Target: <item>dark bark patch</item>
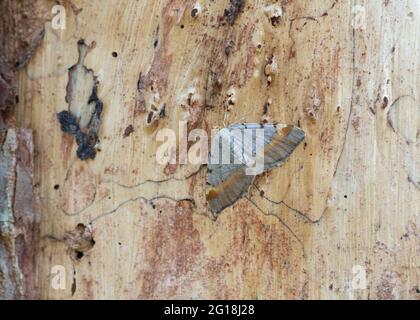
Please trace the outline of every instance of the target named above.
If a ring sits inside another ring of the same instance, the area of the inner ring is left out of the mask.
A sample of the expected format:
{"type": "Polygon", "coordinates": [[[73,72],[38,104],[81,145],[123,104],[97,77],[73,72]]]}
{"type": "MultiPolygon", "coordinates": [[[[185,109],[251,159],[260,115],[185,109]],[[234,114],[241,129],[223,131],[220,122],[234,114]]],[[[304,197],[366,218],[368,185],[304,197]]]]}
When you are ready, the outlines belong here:
{"type": "Polygon", "coordinates": [[[134,129],[133,125],[129,124],[131,125],[127,126],[124,132],[123,137],[125,138],[131,135],[131,133],[135,132],[134,131],[134,129]]]}
{"type": "Polygon", "coordinates": [[[85,58],[89,51],[93,48],[94,44],[88,46],[82,38],[78,43],[79,57],[78,62],[69,69],[69,80],[67,87],[66,101],[69,105],[68,110],[61,111],[57,116],[63,132],[75,136],[78,147],[77,151],[77,155],[81,160],[94,159],[97,151],[96,147],[99,142],[98,134],[100,123],[100,118],[103,107],[102,101],[98,98],[97,91],[98,82],[94,74],[93,70],[87,68],[84,64],[85,58]],[[90,95],[86,94],[90,89],[90,95]]]}
{"type": "Polygon", "coordinates": [[[86,225],[81,223],[79,223],[74,230],[67,232],[64,236],[64,240],[66,244],[70,250],[75,260],[79,260],[85,256],[85,253],[93,248],[95,244],[95,240],[93,239],[93,235],[92,230],[90,225],[86,225]]]}
{"type": "Polygon", "coordinates": [[[224,10],[224,16],[227,22],[231,25],[233,25],[241,12],[244,8],[245,2],[244,0],[230,0],[230,7],[224,10]]]}

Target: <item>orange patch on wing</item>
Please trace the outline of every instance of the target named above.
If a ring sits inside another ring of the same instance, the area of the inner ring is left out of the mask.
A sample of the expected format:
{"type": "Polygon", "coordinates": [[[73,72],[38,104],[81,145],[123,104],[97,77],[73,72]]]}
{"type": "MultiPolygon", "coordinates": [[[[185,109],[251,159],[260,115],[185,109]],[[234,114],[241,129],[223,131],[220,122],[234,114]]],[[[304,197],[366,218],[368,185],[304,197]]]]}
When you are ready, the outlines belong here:
{"type": "Polygon", "coordinates": [[[207,201],[210,201],[218,197],[219,192],[214,188],[210,189],[206,196],[207,201]]]}
{"type": "Polygon", "coordinates": [[[233,174],[225,181],[224,181],[215,187],[210,189],[206,196],[207,201],[213,200],[214,199],[218,197],[221,192],[225,192],[226,191],[235,183],[236,179],[241,179],[245,174],[244,170],[239,170],[233,174]]]}

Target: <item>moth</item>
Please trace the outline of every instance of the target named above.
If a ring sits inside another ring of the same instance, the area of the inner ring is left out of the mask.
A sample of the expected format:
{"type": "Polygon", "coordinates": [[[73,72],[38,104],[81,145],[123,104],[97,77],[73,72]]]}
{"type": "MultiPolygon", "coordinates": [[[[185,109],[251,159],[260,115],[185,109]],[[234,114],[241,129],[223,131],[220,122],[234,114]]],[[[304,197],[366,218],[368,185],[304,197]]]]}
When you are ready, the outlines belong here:
{"type": "Polygon", "coordinates": [[[266,172],[283,164],[293,151],[305,139],[305,132],[294,125],[274,124],[243,123],[241,124],[233,124],[217,132],[212,142],[208,164],[206,197],[210,210],[215,214],[232,205],[239,199],[246,195],[256,175],[266,172]]]}

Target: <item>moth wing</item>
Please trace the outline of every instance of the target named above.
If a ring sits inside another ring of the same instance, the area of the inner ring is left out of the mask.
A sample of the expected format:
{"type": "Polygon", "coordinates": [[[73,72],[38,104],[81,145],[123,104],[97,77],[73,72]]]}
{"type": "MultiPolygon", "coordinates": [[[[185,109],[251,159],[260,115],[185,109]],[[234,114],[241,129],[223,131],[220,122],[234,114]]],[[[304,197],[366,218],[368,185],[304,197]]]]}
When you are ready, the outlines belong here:
{"type": "Polygon", "coordinates": [[[207,177],[207,181],[210,185],[215,186],[227,180],[229,177],[231,175],[238,170],[239,170],[244,166],[241,164],[209,164],[207,169],[208,173],[207,177]]]}
{"type": "MultiPolygon", "coordinates": [[[[246,168],[242,140],[238,138],[237,134],[242,134],[244,129],[249,127],[244,124],[235,124],[220,130],[213,139],[211,149],[211,155],[218,153],[218,159],[212,159],[210,155],[209,163],[207,167],[208,172],[207,181],[208,186],[206,196],[209,207],[213,213],[219,213],[224,209],[232,205],[239,199],[243,197],[248,191],[255,176],[246,175],[246,168]],[[230,163],[220,164],[223,152],[222,147],[223,142],[229,149],[229,159],[230,163]]],[[[251,128],[262,128],[257,124],[251,124],[251,128]]]]}
{"type": "Polygon", "coordinates": [[[227,207],[233,205],[236,201],[244,196],[248,191],[255,176],[246,175],[244,165],[230,165],[228,170],[223,164],[222,166],[213,168],[212,172],[209,172],[208,181],[209,186],[207,192],[206,198],[210,208],[213,213],[218,213],[227,207]]]}
{"type": "Polygon", "coordinates": [[[240,140],[236,140],[236,143],[233,143],[233,147],[236,148],[234,155],[240,154],[239,158],[241,159],[241,163],[246,165],[250,160],[255,158],[260,150],[266,145],[270,142],[277,133],[276,125],[270,124],[263,125],[256,123],[244,123],[242,124],[234,124],[229,126],[228,128],[230,131],[232,136],[236,137],[238,133],[242,133],[240,140]],[[260,135],[262,131],[263,136],[260,135]],[[257,131],[262,130],[259,132],[257,131]]]}
{"type": "Polygon", "coordinates": [[[227,128],[231,134],[231,139],[235,136],[233,132],[240,132],[244,133],[247,128],[247,134],[252,133],[252,139],[246,138],[243,133],[241,144],[233,143],[234,155],[241,159],[241,163],[246,165],[249,159],[255,159],[258,151],[263,150],[262,154],[264,158],[264,171],[267,171],[277,166],[282,165],[287,158],[302,141],[305,137],[304,131],[297,127],[292,125],[278,124],[266,124],[262,125],[257,123],[244,123],[240,124],[234,124],[227,127],[227,128]],[[263,129],[264,138],[263,141],[257,138],[257,130],[263,129]]]}
{"type": "Polygon", "coordinates": [[[274,167],[282,165],[285,161],[299,144],[304,140],[305,136],[305,132],[299,128],[295,126],[291,125],[277,125],[276,128],[276,134],[274,134],[269,142],[265,145],[264,150],[264,171],[268,171],[274,167]]]}

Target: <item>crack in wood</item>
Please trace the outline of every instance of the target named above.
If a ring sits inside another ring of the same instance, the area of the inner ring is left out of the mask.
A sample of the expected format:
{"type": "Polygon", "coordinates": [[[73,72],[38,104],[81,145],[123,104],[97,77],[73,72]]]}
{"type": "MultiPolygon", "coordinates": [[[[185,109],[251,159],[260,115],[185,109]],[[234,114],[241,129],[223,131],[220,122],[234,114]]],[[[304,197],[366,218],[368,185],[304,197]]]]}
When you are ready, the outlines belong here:
{"type": "MultiPolygon", "coordinates": [[[[149,183],[156,184],[160,184],[165,183],[171,181],[179,181],[177,182],[187,181],[198,174],[204,166],[200,166],[197,170],[188,175],[183,179],[172,177],[160,180],[146,180],[138,184],[132,185],[127,185],[121,184],[113,180],[103,180],[103,182],[108,183],[114,184],[125,189],[134,189],[141,186],[149,183]]],[[[126,203],[130,201],[134,201],[137,199],[142,199],[146,200],[150,201],[161,198],[165,198],[178,201],[187,200],[191,200],[195,205],[196,201],[192,198],[182,198],[177,200],[173,197],[164,195],[157,195],[154,197],[149,199],[149,200],[145,197],[139,196],[140,197],[131,198],[120,203],[116,208],[117,208],[126,203]]],[[[67,211],[60,207],[60,209],[65,215],[70,216],[74,216],[79,215],[95,205],[100,201],[104,199],[102,198],[97,201],[93,201],[86,207],[73,214],[67,211]]],[[[96,191],[95,196],[96,198],[96,191]]]]}
{"type": "Polygon", "coordinates": [[[243,197],[248,200],[255,208],[263,214],[267,216],[271,216],[276,218],[279,222],[282,225],[287,229],[298,242],[301,246],[303,251],[303,255],[306,256],[305,251],[305,247],[303,242],[291,228],[287,223],[282,220],[279,216],[273,213],[266,212],[253,200],[248,196],[243,197]]]}
{"type": "MultiPolygon", "coordinates": [[[[356,33],[353,27],[352,34],[352,79],[351,94],[351,98],[349,114],[347,120],[342,146],[336,163],[334,167],[333,176],[333,180],[337,173],[338,167],[341,161],[344,151],[350,126],[352,114],[353,114],[354,102],[354,89],[356,81],[356,75],[355,71],[356,67],[356,33]]],[[[332,187],[332,183],[331,183],[325,202],[325,207],[319,219],[320,220],[324,215],[328,209],[328,203],[331,193],[332,187]]]]}
{"type": "MultiPolygon", "coordinates": [[[[289,21],[293,23],[294,21],[301,20],[305,20],[314,21],[320,24],[318,20],[320,18],[322,18],[328,16],[329,13],[328,12],[334,8],[338,1],[339,0],[335,0],[330,7],[323,12],[323,13],[316,16],[301,16],[290,18],[289,21]]],[[[306,21],[305,24],[304,23],[303,28],[306,24],[306,21]]]]}
{"type": "Polygon", "coordinates": [[[128,199],[122,202],[116,206],[116,207],[109,211],[105,212],[102,214],[96,217],[89,222],[89,224],[92,224],[99,219],[112,214],[119,210],[122,207],[128,203],[133,202],[140,200],[142,200],[147,203],[145,204],[150,204],[155,200],[164,199],[172,201],[178,203],[178,202],[187,201],[192,202],[193,206],[197,206],[195,200],[191,197],[178,198],[180,199],[165,195],[158,195],[151,198],[147,198],[143,196],[140,196],[128,199]]]}
{"type": "MultiPolygon", "coordinates": [[[[288,185],[286,190],[281,198],[282,200],[277,201],[272,199],[260,191],[264,191],[254,182],[253,185],[259,192],[260,196],[272,204],[277,205],[283,205],[290,210],[294,211],[296,213],[303,218],[311,223],[316,224],[321,220],[322,216],[322,214],[320,218],[316,219],[311,219],[308,215],[308,214],[291,206],[286,203],[284,199],[286,198],[288,194],[292,184],[293,183],[291,181],[288,185]]],[[[294,176],[303,169],[303,165],[295,171],[290,179],[292,181],[293,181],[294,176]]]]}

